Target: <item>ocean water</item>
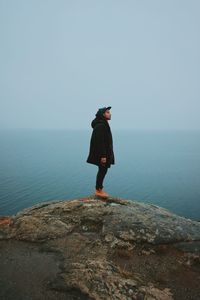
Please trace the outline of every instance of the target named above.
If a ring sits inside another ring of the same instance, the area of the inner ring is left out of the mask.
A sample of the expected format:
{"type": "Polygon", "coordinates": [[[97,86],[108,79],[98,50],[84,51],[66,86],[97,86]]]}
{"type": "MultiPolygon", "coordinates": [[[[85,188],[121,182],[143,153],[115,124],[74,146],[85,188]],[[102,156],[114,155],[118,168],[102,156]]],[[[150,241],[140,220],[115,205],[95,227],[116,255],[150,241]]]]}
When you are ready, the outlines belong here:
{"type": "MultiPolygon", "coordinates": [[[[108,171],[104,180],[104,189],[112,196],[158,205],[168,209],[177,214],[194,220],[200,220],[200,131],[118,130],[112,130],[115,159],[115,163],[108,171]]],[[[14,130],[0,130],[0,215],[12,215],[23,209],[45,201],[71,199],[85,197],[94,193],[97,169],[96,165],[85,163],[89,152],[89,143],[92,130],[43,130],[18,129],[14,130]]]]}

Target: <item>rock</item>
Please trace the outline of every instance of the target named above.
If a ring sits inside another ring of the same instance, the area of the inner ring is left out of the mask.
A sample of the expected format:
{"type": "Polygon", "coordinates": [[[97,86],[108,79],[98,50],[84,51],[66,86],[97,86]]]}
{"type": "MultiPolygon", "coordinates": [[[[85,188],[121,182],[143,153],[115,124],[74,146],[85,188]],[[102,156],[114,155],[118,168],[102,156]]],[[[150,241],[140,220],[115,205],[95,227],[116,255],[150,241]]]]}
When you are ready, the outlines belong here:
{"type": "Polygon", "coordinates": [[[22,300],[27,298],[40,299],[41,295],[48,294],[48,299],[125,299],[160,300],[183,299],[198,299],[200,292],[200,223],[177,215],[164,208],[151,204],[111,197],[107,199],[101,199],[91,196],[73,200],[44,202],[25,209],[13,216],[0,216],[0,279],[3,283],[3,288],[0,289],[0,298],[8,300],[13,298],[22,300]],[[31,272],[26,278],[27,291],[20,282],[19,277],[15,269],[16,264],[20,266],[20,279],[27,271],[27,261],[30,267],[31,272]],[[40,273],[40,280],[36,277],[40,273]]]}

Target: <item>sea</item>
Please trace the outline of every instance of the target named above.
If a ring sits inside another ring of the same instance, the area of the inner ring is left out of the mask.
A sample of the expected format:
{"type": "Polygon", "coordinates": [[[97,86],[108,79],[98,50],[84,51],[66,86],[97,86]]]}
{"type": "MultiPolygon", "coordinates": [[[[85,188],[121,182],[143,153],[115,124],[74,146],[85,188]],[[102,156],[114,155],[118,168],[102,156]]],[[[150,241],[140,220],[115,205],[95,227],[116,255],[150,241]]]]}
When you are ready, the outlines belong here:
{"type": "MultiPolygon", "coordinates": [[[[111,128],[112,132],[115,158],[115,164],[110,167],[103,181],[104,190],[113,197],[157,205],[167,209],[174,213],[192,220],[200,221],[200,130],[116,130],[111,128]]],[[[89,151],[89,147],[92,130],[40,129],[1,129],[0,134],[0,216],[13,215],[25,208],[27,208],[39,203],[56,200],[67,200],[86,197],[94,194],[96,177],[98,167],[86,162],[89,151]]]]}

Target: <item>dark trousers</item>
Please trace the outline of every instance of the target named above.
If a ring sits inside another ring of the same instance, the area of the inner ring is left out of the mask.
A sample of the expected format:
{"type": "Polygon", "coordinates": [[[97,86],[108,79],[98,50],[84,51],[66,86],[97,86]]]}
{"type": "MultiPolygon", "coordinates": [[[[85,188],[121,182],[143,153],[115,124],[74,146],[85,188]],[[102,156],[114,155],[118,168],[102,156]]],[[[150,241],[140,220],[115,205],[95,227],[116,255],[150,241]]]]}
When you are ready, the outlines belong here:
{"type": "Polygon", "coordinates": [[[98,170],[96,178],[96,189],[100,189],[99,188],[103,189],[103,181],[108,169],[108,167],[107,166],[99,165],[98,168],[98,170]]]}

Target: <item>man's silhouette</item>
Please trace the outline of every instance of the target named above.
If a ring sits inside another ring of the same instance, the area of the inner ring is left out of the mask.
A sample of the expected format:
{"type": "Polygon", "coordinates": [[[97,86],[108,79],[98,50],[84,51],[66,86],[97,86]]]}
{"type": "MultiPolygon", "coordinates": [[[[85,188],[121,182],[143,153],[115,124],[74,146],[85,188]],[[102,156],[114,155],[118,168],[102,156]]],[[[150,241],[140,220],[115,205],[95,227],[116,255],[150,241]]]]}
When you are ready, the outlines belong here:
{"type": "Polygon", "coordinates": [[[103,190],[103,181],[109,167],[111,167],[111,164],[115,165],[115,159],[113,149],[113,142],[111,130],[108,122],[111,118],[111,114],[110,112],[111,106],[101,108],[97,111],[95,119],[92,120],[91,125],[93,131],[91,136],[89,154],[86,162],[93,164],[98,166],[98,170],[96,178],[96,187],[95,196],[106,197],[110,196],[103,190]]]}

